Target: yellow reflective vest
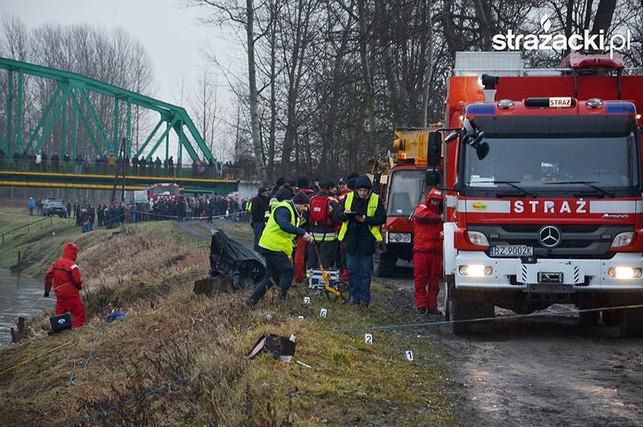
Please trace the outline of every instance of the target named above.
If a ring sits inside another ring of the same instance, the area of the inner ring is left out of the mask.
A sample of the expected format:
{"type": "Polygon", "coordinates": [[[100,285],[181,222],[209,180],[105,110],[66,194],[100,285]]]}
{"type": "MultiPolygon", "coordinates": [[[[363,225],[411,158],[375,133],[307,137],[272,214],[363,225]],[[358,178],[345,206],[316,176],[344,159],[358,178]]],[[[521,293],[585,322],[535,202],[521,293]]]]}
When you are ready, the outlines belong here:
{"type": "MultiPolygon", "coordinates": [[[[379,201],[379,197],[377,194],[371,193],[368,203],[367,210],[367,216],[374,216],[378,206],[379,201]]],[[[369,229],[371,233],[375,238],[377,242],[381,242],[383,239],[380,230],[380,226],[369,225],[369,229]]],[[[338,237],[339,241],[343,241],[348,227],[348,221],[344,221],[340,229],[338,237]]],[[[350,210],[352,206],[352,204],[354,197],[355,192],[350,192],[346,197],[345,205],[345,209],[350,210]]]]}
{"type": "Polygon", "coordinates": [[[277,252],[282,251],[289,257],[291,257],[293,250],[293,235],[282,230],[277,222],[276,223],[275,214],[278,207],[286,207],[290,213],[290,221],[293,226],[296,226],[297,220],[297,216],[291,203],[287,201],[276,202],[272,207],[269,219],[259,241],[259,246],[265,249],[277,252]]]}

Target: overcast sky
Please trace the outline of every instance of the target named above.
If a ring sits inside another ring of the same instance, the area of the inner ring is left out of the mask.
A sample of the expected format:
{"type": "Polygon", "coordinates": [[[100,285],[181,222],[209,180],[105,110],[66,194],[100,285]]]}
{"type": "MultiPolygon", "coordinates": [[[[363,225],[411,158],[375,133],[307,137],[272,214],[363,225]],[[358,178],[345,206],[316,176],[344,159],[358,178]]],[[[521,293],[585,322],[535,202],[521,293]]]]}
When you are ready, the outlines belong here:
{"type": "MultiPolygon", "coordinates": [[[[179,104],[181,95],[181,81],[184,80],[184,97],[183,104],[187,107],[189,96],[198,77],[202,73],[207,63],[204,50],[213,52],[221,63],[235,70],[243,70],[245,66],[242,48],[232,30],[200,24],[198,19],[211,12],[211,8],[197,7],[185,7],[189,0],[0,0],[0,17],[16,15],[31,29],[43,23],[59,23],[65,25],[81,23],[108,29],[120,27],[140,40],[147,50],[153,64],[155,97],[168,102],[179,104]]],[[[209,70],[220,84],[218,92],[220,104],[230,104],[226,100],[230,98],[225,78],[219,75],[220,70],[209,64],[209,70]]]]}

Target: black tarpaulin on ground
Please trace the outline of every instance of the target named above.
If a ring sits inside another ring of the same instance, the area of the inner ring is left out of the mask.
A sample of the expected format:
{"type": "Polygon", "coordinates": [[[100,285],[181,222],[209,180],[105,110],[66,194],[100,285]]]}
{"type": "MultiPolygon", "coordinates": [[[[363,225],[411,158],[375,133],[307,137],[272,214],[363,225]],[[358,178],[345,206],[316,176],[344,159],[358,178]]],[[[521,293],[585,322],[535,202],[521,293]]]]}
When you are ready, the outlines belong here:
{"type": "Polygon", "coordinates": [[[210,276],[215,277],[221,275],[231,279],[235,289],[241,289],[250,285],[250,281],[257,283],[262,279],[265,274],[266,268],[264,259],[260,254],[236,241],[229,236],[221,229],[214,229],[211,241],[210,264],[210,276]]]}

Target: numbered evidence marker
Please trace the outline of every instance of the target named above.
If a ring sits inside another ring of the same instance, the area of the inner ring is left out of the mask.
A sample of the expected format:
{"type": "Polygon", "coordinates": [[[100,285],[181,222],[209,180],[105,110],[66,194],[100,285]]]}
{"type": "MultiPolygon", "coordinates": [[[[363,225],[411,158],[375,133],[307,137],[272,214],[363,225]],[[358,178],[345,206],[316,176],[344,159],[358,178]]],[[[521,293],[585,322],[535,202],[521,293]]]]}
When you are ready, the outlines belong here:
{"type": "Polygon", "coordinates": [[[298,316],[299,321],[300,320],[304,320],[304,316],[298,316]]]}
{"type": "Polygon", "coordinates": [[[323,308],[321,308],[320,313],[320,317],[322,318],[326,318],[327,316],[327,309],[323,308]]]}
{"type": "Polygon", "coordinates": [[[412,351],[408,350],[405,353],[406,357],[408,361],[412,361],[414,360],[414,356],[412,351]]]}
{"type": "Polygon", "coordinates": [[[372,334],[366,333],[364,337],[364,340],[366,344],[371,344],[373,343],[373,339],[372,334]]]}
{"type": "Polygon", "coordinates": [[[305,305],[311,304],[309,303],[311,302],[310,297],[306,296],[305,296],[303,301],[305,305]]]}

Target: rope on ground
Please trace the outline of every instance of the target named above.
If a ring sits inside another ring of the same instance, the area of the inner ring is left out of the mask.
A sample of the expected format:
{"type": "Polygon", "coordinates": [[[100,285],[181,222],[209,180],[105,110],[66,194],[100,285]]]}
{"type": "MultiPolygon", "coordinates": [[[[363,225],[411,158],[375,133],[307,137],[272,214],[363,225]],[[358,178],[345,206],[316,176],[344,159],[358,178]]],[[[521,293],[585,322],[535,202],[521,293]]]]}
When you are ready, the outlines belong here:
{"type": "MultiPolygon", "coordinates": [[[[103,326],[96,336],[92,344],[91,349],[87,358],[83,364],[83,369],[87,369],[87,367],[92,358],[96,348],[97,343],[99,339],[102,335],[105,330],[103,326]]],[[[79,361],[75,361],[71,371],[69,381],[69,385],[73,385],[76,378],[75,371],[79,361]]]]}
{"type": "Polygon", "coordinates": [[[68,345],[73,341],[70,340],[50,350],[49,350],[38,355],[23,361],[18,364],[11,367],[0,372],[0,376],[15,369],[30,362],[39,358],[45,355],[53,352],[68,345]]]}
{"type": "Polygon", "coordinates": [[[564,311],[544,312],[537,312],[526,314],[515,314],[499,316],[457,320],[445,320],[422,322],[410,323],[388,324],[374,325],[356,328],[335,328],[334,331],[339,332],[360,332],[376,330],[390,330],[411,328],[437,326],[447,325],[452,324],[486,322],[496,320],[517,319],[535,317],[549,316],[593,312],[643,308],[643,304],[636,305],[629,305],[605,307],[586,309],[575,309],[564,311]]]}

